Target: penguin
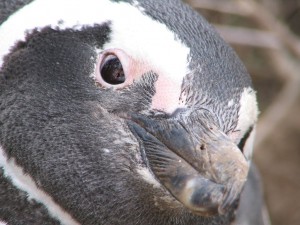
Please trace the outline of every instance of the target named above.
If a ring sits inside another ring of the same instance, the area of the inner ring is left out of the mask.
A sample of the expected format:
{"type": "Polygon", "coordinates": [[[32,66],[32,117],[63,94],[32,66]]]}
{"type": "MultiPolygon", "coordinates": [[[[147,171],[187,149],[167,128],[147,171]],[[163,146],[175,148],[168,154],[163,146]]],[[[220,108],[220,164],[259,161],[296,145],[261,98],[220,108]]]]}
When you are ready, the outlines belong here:
{"type": "Polygon", "coordinates": [[[4,224],[129,225],[206,225],[253,224],[251,218],[260,221],[262,204],[259,180],[250,178],[257,173],[252,168],[251,160],[258,110],[256,96],[249,74],[232,48],[228,46],[205,19],[187,5],[178,0],[72,0],[19,0],[12,4],[1,0],[3,15],[0,28],[0,221],[4,224]],[[252,205],[251,199],[258,199],[252,205]]]}

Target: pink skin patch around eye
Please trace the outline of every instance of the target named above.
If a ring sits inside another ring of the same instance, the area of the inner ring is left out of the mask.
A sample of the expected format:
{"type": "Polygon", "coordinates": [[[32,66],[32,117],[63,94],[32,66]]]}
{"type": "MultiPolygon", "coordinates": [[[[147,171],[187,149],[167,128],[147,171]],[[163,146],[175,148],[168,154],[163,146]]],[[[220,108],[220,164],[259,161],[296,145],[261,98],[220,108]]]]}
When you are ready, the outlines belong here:
{"type": "Polygon", "coordinates": [[[172,80],[168,77],[164,76],[164,74],[160,74],[156,83],[155,84],[155,88],[156,92],[152,100],[152,109],[163,111],[170,114],[180,107],[180,106],[181,84],[176,82],[172,80]]]}
{"type": "Polygon", "coordinates": [[[144,74],[150,71],[152,71],[158,74],[158,78],[155,84],[155,93],[153,97],[152,102],[151,109],[167,112],[165,113],[171,113],[175,110],[180,106],[179,101],[180,96],[181,92],[181,84],[171,79],[167,76],[154,67],[149,65],[149,64],[140,60],[137,60],[126,54],[123,50],[119,49],[109,49],[102,52],[98,60],[96,68],[96,81],[104,87],[110,88],[119,89],[125,88],[130,85],[135,81],[136,81],[144,74]],[[109,55],[113,55],[119,58],[122,65],[125,76],[125,82],[120,84],[113,85],[108,83],[104,81],[100,73],[100,68],[102,61],[109,55]]]}

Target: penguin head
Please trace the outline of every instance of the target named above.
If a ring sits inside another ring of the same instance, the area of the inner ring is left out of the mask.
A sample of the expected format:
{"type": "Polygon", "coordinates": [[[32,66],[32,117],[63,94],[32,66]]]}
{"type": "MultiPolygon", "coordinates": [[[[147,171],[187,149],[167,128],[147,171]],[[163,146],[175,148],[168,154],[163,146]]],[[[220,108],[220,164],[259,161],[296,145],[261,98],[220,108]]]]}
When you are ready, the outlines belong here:
{"type": "Polygon", "coordinates": [[[104,1],[89,0],[81,1],[35,0],[17,12],[0,26],[0,51],[0,143],[3,149],[3,154],[27,175],[31,177],[38,188],[49,195],[51,199],[76,221],[85,224],[197,224],[211,221],[224,225],[232,216],[247,176],[252,147],[254,128],[258,112],[256,100],[249,75],[234,52],[205,20],[190,8],[179,1],[104,1]]]}

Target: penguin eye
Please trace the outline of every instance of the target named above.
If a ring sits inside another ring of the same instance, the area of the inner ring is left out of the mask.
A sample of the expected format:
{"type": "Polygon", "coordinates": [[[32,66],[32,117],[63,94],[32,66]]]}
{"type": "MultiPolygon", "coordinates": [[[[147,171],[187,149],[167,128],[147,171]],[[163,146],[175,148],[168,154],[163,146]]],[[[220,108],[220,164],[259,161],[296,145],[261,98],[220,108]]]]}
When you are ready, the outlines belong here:
{"type": "Polygon", "coordinates": [[[138,73],[143,74],[141,73],[145,71],[141,71],[136,68],[144,68],[139,66],[133,58],[121,49],[111,48],[113,49],[107,49],[102,52],[101,53],[98,58],[95,72],[94,77],[97,84],[104,88],[113,88],[114,90],[118,90],[127,87],[133,83],[134,73],[138,73]]]}
{"type": "Polygon", "coordinates": [[[113,85],[121,84],[125,82],[125,75],[122,64],[118,57],[115,55],[110,53],[103,56],[102,61],[100,65],[99,71],[102,78],[106,83],[113,85]]]}

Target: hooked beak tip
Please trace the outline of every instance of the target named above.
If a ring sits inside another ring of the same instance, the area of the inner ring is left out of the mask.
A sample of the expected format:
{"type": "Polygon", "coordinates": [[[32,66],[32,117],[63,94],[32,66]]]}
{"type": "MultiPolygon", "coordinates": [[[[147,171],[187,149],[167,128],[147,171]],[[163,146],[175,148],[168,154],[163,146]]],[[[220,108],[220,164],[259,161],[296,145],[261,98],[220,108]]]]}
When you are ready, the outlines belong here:
{"type": "Polygon", "coordinates": [[[185,207],[195,214],[205,216],[220,214],[225,214],[233,207],[241,192],[247,177],[248,171],[248,163],[240,150],[222,133],[218,133],[210,144],[206,144],[205,150],[199,149],[193,144],[198,141],[191,140],[191,134],[185,129],[176,123],[165,126],[155,121],[143,117],[141,121],[136,121],[128,120],[128,127],[140,141],[151,169],[162,185],[185,207]],[[197,158],[195,158],[195,151],[197,151],[197,158]]]}

